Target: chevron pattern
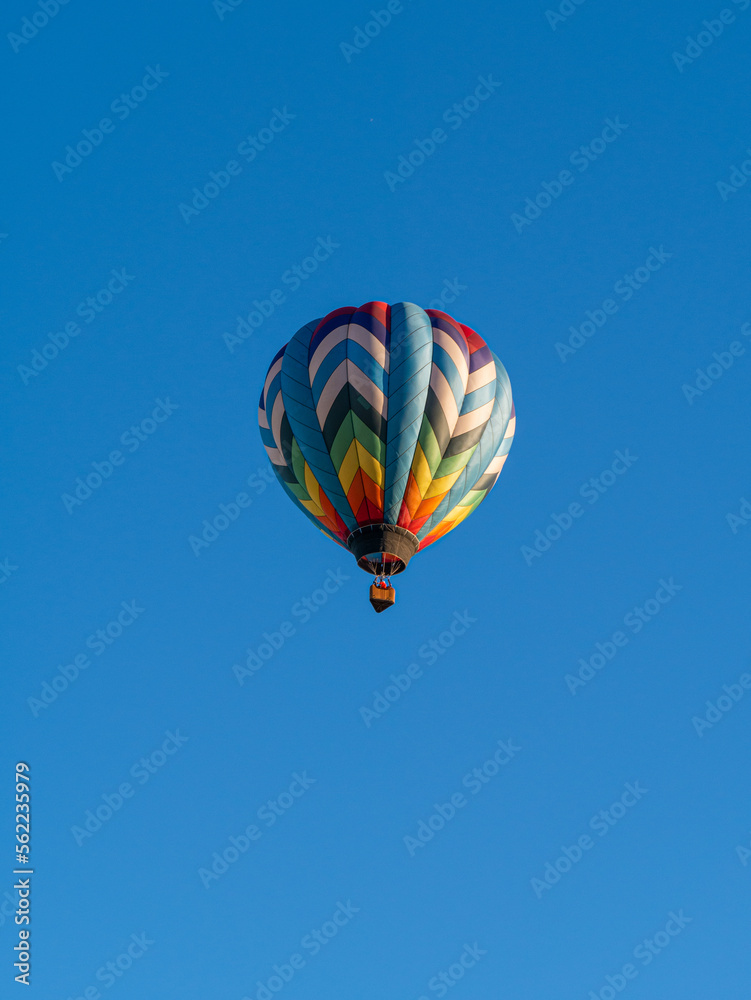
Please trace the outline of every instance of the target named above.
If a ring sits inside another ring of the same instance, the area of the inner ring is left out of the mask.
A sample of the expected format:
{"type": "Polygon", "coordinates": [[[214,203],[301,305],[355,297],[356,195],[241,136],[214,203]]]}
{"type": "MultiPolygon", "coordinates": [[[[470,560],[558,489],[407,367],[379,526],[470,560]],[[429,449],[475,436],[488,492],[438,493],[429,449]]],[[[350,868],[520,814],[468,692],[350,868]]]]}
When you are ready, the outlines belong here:
{"type": "Polygon", "coordinates": [[[277,476],[288,495],[323,532],[342,545],[355,527],[385,523],[402,526],[418,537],[421,550],[448,533],[480,504],[497,480],[514,438],[515,416],[509,380],[503,365],[476,332],[440,311],[424,310],[411,303],[369,302],[359,308],[343,307],[301,328],[275,356],[269,368],[259,402],[259,424],[263,442],[277,476]]]}

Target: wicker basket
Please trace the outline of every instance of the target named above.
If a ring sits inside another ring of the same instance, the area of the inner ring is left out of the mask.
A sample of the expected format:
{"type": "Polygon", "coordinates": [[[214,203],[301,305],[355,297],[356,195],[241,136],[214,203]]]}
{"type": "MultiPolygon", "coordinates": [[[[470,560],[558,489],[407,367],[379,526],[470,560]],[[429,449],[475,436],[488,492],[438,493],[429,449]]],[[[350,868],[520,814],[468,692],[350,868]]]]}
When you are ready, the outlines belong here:
{"type": "Polygon", "coordinates": [[[390,607],[395,604],[395,589],[391,587],[382,588],[373,584],[370,588],[370,600],[371,604],[378,614],[390,607]]]}

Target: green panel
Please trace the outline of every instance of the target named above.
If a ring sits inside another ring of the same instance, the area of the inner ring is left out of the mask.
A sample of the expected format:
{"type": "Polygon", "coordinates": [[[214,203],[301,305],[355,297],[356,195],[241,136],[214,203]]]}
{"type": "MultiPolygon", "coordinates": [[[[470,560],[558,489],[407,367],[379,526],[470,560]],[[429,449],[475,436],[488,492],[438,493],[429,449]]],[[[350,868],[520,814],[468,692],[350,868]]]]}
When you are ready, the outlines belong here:
{"type": "Polygon", "coordinates": [[[353,412],[351,415],[355,430],[355,436],[358,442],[364,446],[368,452],[372,455],[384,466],[385,461],[386,445],[384,441],[377,435],[353,412]]]}
{"type": "Polygon", "coordinates": [[[433,478],[438,479],[444,476],[461,471],[466,467],[473,453],[478,448],[477,444],[458,455],[445,458],[442,460],[433,478]]]}
{"type": "Polygon", "coordinates": [[[329,452],[334,468],[338,474],[348,450],[354,438],[354,432],[351,420],[345,418],[342,423],[336,435],[329,452]]]}
{"type": "MultiPolygon", "coordinates": [[[[298,482],[303,489],[305,489],[305,460],[297,441],[294,437],[292,443],[291,455],[292,467],[298,482]]],[[[305,499],[309,498],[309,494],[305,491],[305,499]]]]}
{"type": "Polygon", "coordinates": [[[423,422],[418,439],[429,466],[431,472],[432,478],[436,478],[435,474],[441,462],[441,452],[431,424],[427,415],[424,415],[423,422]]]}

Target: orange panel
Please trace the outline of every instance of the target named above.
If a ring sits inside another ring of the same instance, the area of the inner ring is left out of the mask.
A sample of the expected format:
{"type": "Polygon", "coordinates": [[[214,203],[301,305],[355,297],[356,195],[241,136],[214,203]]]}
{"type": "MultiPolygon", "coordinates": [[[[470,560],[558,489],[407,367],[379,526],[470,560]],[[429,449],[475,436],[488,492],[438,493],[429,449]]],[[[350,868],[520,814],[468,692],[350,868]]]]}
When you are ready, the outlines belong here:
{"type": "Polygon", "coordinates": [[[415,513],[415,519],[423,519],[423,521],[433,514],[437,508],[444,499],[447,494],[445,493],[438,496],[429,498],[421,502],[415,513]]]}
{"type": "Polygon", "coordinates": [[[364,470],[360,470],[360,472],[366,497],[373,508],[373,514],[376,520],[383,518],[383,511],[384,493],[382,488],[370,478],[364,470]]]}
{"type": "Polygon", "coordinates": [[[422,500],[422,495],[413,474],[412,470],[410,470],[407,485],[404,496],[404,501],[410,513],[412,517],[419,507],[422,500]]]}
{"type": "Polygon", "coordinates": [[[454,527],[454,522],[446,522],[444,521],[433,529],[430,535],[423,539],[420,545],[421,550],[444,535],[454,527]]]}
{"type": "Polygon", "coordinates": [[[347,500],[359,523],[360,523],[358,512],[365,499],[365,494],[360,471],[358,470],[353,479],[347,494],[347,500]]]}

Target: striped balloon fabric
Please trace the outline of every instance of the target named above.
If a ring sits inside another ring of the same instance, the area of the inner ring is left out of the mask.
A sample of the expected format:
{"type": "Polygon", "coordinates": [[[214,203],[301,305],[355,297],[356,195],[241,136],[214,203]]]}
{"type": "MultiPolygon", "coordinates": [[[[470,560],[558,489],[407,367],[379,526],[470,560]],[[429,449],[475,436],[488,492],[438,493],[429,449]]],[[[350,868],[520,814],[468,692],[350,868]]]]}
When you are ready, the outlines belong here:
{"type": "Polygon", "coordinates": [[[406,303],[370,302],[358,308],[341,308],[301,328],[271,362],[260,399],[259,420],[262,438],[276,475],[291,498],[324,533],[353,552],[362,568],[373,573],[402,571],[411,556],[455,528],[480,504],[496,481],[512,443],[515,421],[510,382],[502,364],[476,332],[441,312],[406,303]]]}

